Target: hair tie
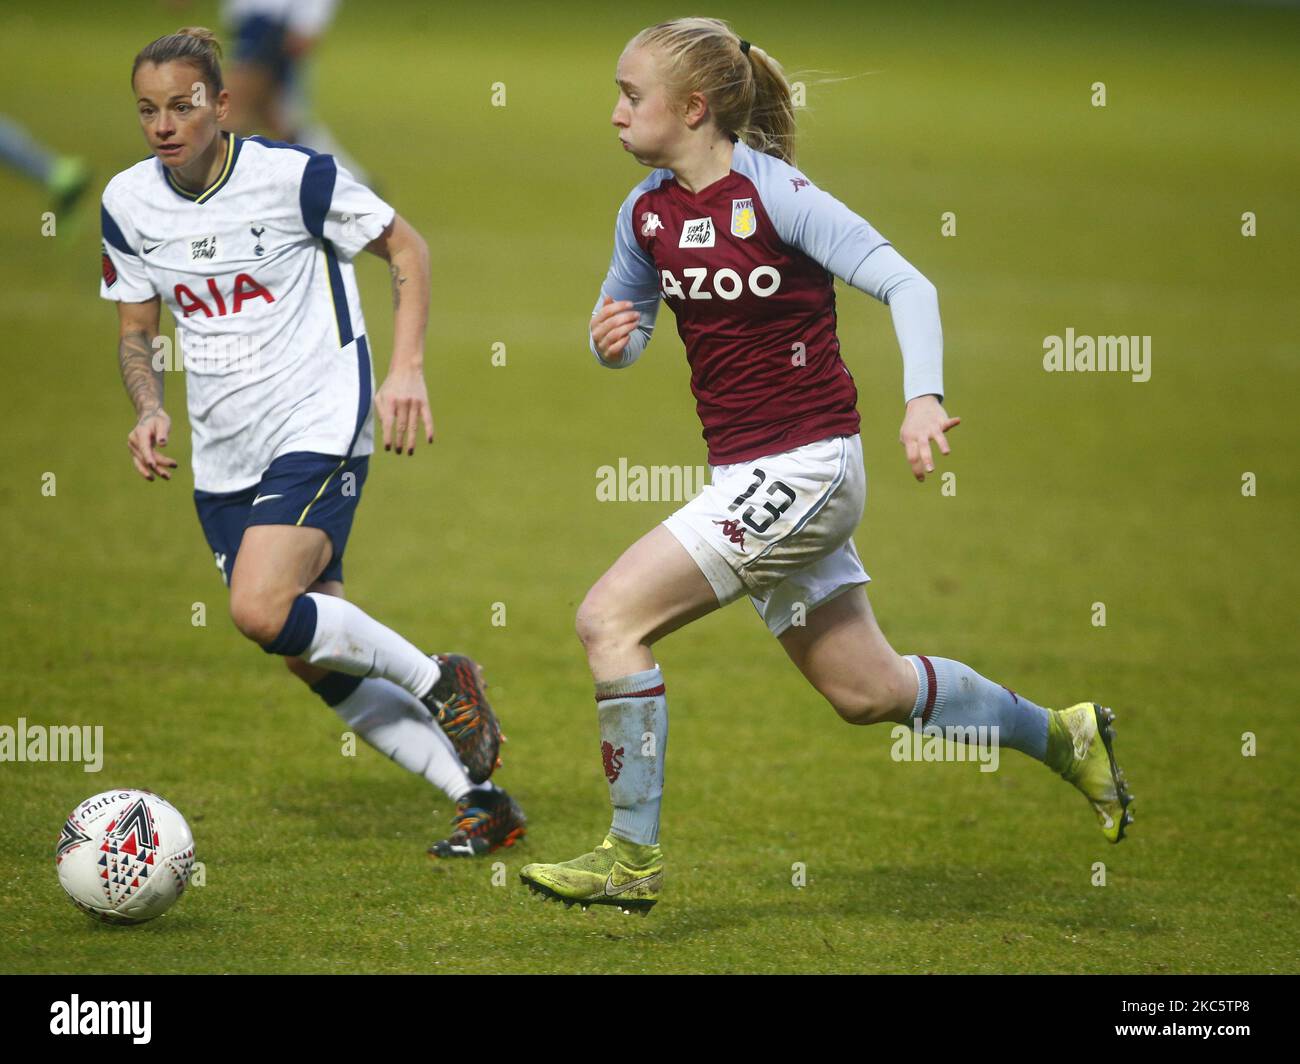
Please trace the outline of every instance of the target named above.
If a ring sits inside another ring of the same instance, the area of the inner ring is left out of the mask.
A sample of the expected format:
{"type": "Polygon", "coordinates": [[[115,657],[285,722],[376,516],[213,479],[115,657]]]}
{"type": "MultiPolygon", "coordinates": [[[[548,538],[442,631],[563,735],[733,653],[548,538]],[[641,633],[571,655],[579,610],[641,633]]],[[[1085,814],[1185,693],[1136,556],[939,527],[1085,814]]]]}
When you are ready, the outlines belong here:
{"type": "Polygon", "coordinates": [[[739,47],[742,54],[748,55],[751,46],[748,40],[740,39],[739,43],[739,47]]]}

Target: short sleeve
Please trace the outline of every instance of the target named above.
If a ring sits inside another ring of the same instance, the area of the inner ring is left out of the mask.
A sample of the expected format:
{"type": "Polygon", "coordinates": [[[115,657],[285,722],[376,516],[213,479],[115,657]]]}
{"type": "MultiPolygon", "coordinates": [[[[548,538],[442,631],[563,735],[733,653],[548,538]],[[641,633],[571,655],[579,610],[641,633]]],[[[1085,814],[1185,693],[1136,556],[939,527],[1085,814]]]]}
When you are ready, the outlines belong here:
{"type": "Polygon", "coordinates": [[[133,246],[105,202],[101,206],[102,245],[101,250],[101,283],[100,294],[102,298],[119,302],[147,302],[157,295],[147,276],[137,246],[133,246]]]}
{"type": "Polygon", "coordinates": [[[330,155],[316,154],[309,158],[303,172],[300,193],[303,220],[307,229],[312,235],[330,242],[344,259],[350,260],[386,229],[396,215],[394,209],[357,180],[330,155]]]}

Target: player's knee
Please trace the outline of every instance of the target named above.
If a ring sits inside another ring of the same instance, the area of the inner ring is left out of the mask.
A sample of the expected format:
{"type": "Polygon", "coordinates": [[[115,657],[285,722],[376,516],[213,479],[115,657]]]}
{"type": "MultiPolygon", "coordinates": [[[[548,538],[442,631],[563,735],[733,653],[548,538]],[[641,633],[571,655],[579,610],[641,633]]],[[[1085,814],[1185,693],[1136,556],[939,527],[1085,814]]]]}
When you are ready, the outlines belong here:
{"type": "Polygon", "coordinates": [[[582,644],[588,651],[625,641],[630,637],[611,602],[603,595],[593,588],[584,599],[575,616],[575,629],[582,644]]]}
{"type": "Polygon", "coordinates": [[[906,693],[901,682],[895,682],[892,678],[854,682],[833,682],[818,686],[820,691],[842,719],[851,724],[866,725],[897,719],[901,710],[910,708],[906,693]]]}
{"type": "Polygon", "coordinates": [[[889,707],[870,690],[837,689],[821,692],[844,722],[857,725],[866,725],[876,723],[884,719],[890,711],[889,707]]]}
{"type": "Polygon", "coordinates": [[[273,643],[282,630],[288,612],[280,605],[256,596],[232,593],[230,603],[231,618],[237,629],[247,638],[261,645],[273,643]]]}
{"type": "Polygon", "coordinates": [[[604,625],[601,608],[597,602],[593,601],[593,596],[589,592],[579,607],[574,619],[574,625],[577,636],[584,647],[589,647],[597,641],[604,625]]]}
{"type": "Polygon", "coordinates": [[[317,675],[323,671],[298,657],[287,656],[282,659],[289,672],[309,685],[316,683],[317,675]]]}

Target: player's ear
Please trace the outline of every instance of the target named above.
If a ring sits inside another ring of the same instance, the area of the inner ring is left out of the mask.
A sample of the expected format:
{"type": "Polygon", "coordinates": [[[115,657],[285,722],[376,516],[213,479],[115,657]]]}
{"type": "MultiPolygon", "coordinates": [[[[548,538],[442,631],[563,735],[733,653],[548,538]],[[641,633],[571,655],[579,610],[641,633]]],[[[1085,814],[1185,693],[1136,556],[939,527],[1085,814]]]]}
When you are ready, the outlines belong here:
{"type": "Polygon", "coordinates": [[[691,129],[696,129],[708,118],[709,110],[707,101],[703,94],[698,92],[692,92],[686,100],[683,115],[684,120],[691,129]]]}
{"type": "Polygon", "coordinates": [[[216,120],[218,125],[224,127],[228,118],[230,93],[224,87],[217,96],[215,107],[216,120]]]}

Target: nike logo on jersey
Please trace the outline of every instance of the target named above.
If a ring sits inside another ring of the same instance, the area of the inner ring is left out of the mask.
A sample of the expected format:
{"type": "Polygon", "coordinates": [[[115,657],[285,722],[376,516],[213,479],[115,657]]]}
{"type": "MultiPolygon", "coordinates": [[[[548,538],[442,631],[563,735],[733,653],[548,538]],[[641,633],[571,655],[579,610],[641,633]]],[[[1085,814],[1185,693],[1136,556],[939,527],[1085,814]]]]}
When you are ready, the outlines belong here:
{"type": "Polygon", "coordinates": [[[149,254],[156,249],[161,246],[161,242],[158,244],[156,244],[152,247],[142,247],[142,253],[146,255],[149,254]]]}
{"type": "Polygon", "coordinates": [[[256,496],[251,505],[255,506],[264,501],[269,501],[267,500],[284,497],[282,493],[278,494],[260,495],[256,496]]]}

